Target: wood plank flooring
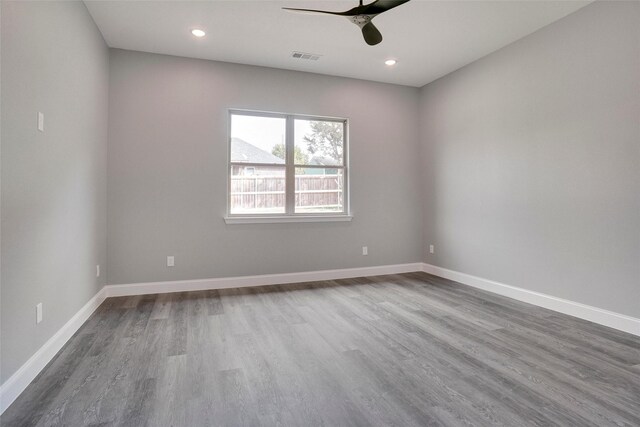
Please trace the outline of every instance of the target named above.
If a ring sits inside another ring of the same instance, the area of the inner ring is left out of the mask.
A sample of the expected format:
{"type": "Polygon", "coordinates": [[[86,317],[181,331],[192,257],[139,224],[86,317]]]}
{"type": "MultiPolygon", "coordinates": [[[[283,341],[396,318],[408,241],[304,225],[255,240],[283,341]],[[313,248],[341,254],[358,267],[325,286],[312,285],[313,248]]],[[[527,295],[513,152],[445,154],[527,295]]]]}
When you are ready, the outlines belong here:
{"type": "Polygon", "coordinates": [[[602,426],[617,425],[640,426],[640,338],[598,325],[505,298],[422,273],[406,274],[268,287],[138,296],[108,299],[0,419],[2,427],[19,426],[391,426],[602,426]]]}

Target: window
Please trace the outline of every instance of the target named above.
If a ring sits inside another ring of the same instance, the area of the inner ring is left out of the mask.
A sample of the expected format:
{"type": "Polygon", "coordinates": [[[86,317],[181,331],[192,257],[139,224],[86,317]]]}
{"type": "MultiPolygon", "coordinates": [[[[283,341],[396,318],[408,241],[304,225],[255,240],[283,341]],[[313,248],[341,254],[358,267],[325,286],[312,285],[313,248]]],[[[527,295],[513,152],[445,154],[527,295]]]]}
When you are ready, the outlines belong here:
{"type": "Polygon", "coordinates": [[[284,219],[294,220],[312,217],[317,220],[334,220],[348,217],[347,121],[342,119],[234,110],[230,112],[228,223],[239,218],[250,219],[284,219]]]}

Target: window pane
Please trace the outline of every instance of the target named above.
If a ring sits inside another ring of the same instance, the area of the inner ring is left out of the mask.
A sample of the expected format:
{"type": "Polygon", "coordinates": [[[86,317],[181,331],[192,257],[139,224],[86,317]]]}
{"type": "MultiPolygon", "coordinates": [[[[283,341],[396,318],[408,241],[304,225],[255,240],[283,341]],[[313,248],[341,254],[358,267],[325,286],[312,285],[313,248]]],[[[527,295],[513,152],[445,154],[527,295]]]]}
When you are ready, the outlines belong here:
{"type": "Polygon", "coordinates": [[[344,131],[344,123],[330,121],[295,119],[295,163],[301,165],[332,165],[343,166],[344,131]]]}
{"type": "Polygon", "coordinates": [[[295,183],[295,213],[321,213],[340,212],[344,211],[344,180],[343,169],[329,168],[296,168],[295,183]]]}
{"type": "Polygon", "coordinates": [[[245,166],[235,164],[231,166],[230,209],[230,214],[276,214],[285,212],[285,168],[281,166],[245,166]]]}
{"type": "Polygon", "coordinates": [[[232,114],[231,119],[231,162],[261,163],[268,164],[285,164],[285,142],[286,122],[285,118],[261,117],[232,114]]]}

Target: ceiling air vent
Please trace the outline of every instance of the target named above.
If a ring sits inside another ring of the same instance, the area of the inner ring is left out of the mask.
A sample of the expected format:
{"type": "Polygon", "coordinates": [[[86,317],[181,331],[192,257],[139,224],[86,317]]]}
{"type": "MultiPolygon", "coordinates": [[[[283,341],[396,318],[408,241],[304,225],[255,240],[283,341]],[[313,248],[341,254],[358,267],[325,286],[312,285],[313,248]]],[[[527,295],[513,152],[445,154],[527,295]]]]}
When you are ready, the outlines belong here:
{"type": "Polygon", "coordinates": [[[309,60],[317,61],[323,55],[309,53],[294,51],[291,56],[294,58],[298,59],[309,60]]]}

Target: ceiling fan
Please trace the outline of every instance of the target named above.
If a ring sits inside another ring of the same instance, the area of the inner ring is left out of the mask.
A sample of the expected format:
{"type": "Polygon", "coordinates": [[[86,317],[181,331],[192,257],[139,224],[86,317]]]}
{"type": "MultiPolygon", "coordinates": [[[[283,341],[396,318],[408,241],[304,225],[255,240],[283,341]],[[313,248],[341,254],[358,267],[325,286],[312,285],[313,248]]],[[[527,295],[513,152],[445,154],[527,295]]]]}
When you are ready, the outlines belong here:
{"type": "Polygon", "coordinates": [[[381,42],[383,38],[380,32],[371,21],[375,16],[408,2],[410,0],[376,0],[369,4],[363,6],[363,0],[359,0],[359,6],[353,8],[344,12],[337,12],[321,10],[292,8],[283,7],[283,9],[297,12],[316,13],[327,14],[347,17],[353,23],[361,28],[364,39],[368,45],[375,45],[381,42]]]}

